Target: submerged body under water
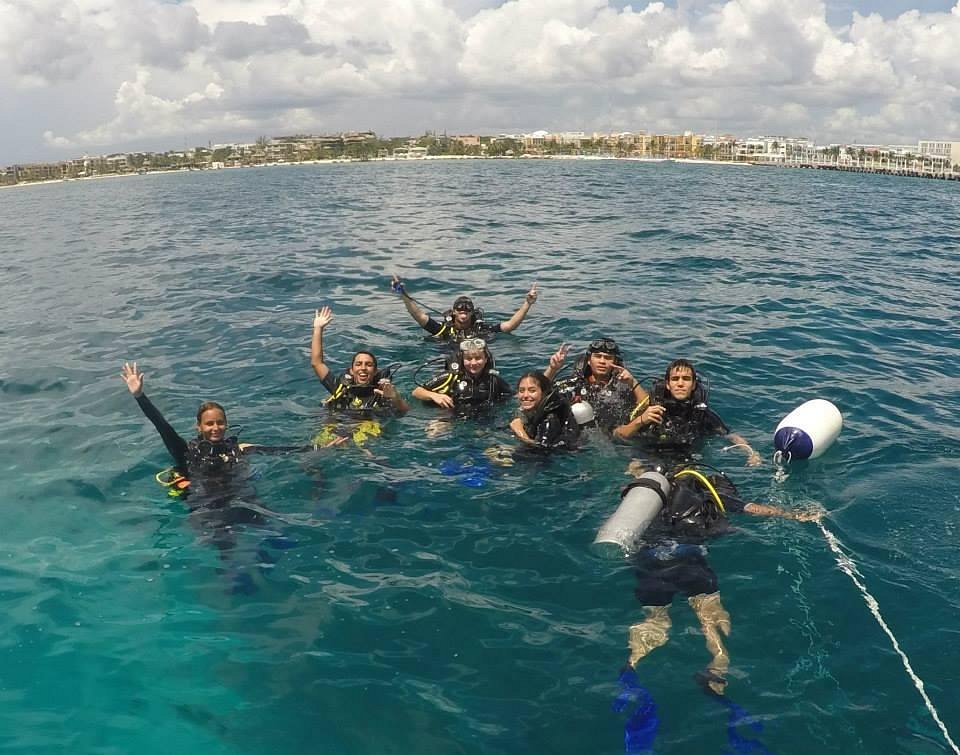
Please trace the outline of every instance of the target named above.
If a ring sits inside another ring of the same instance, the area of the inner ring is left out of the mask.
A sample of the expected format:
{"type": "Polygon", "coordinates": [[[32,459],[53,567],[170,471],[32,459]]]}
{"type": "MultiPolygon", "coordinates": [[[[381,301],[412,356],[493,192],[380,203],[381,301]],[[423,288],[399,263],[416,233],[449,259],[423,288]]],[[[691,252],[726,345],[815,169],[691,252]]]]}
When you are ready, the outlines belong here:
{"type": "Polygon", "coordinates": [[[584,449],[540,463],[491,464],[484,450],[507,442],[511,404],[486,419],[435,423],[442,413],[420,405],[360,439],[313,453],[251,460],[256,502],[277,516],[233,528],[229,563],[252,575],[239,591],[225,562],[192,525],[190,511],[153,480],[169,459],[116,375],[123,361],[136,358],[162,397],[168,420],[186,437],[201,399],[220,400],[242,442],[308,444],[328,423],[323,389],[309,365],[310,324],[316,307],[331,304],[337,315],[324,337],[325,357],[337,374],[360,345],[404,366],[393,380],[408,397],[415,365],[438,354],[389,288],[390,274],[400,274],[412,295],[441,312],[466,293],[495,321],[513,312],[535,279],[541,296],[520,328],[491,342],[499,371],[510,384],[568,340],[579,350],[599,335],[618,339],[629,369],[648,384],[676,356],[688,357],[710,381],[710,405],[767,460],[754,469],[718,438],[705,446],[703,460],[728,472],[745,498],[794,508],[818,502],[831,512],[825,523],[852,560],[949,731],[960,730],[960,706],[949,689],[960,668],[954,644],[960,499],[955,486],[960,338],[950,322],[958,307],[958,187],[892,177],[629,162],[466,161],[437,163],[328,165],[138,177],[19,188],[2,192],[0,455],[8,480],[0,589],[4,666],[3,747],[28,752],[166,753],[425,752],[623,752],[626,723],[658,752],[718,752],[752,739],[769,752],[928,753],[951,751],[898,656],[816,525],[743,516],[708,551],[731,622],[728,702],[705,696],[692,677],[708,660],[692,612],[675,606],[671,639],[623,679],[628,627],[641,616],[630,563],[597,559],[589,550],[595,531],[616,506],[634,449],[588,432],[584,449]],[[812,396],[829,398],[844,412],[844,432],[826,455],[774,477],[771,431],[788,411],[812,396]],[[650,699],[657,721],[635,717],[650,699]]]}

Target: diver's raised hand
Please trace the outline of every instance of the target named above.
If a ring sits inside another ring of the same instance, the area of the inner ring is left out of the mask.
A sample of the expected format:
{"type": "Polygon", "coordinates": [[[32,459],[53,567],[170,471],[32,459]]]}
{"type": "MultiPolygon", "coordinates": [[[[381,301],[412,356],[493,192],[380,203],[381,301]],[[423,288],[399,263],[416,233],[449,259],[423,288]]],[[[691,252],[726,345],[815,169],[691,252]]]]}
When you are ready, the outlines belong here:
{"type": "Polygon", "coordinates": [[[137,363],[124,363],[121,373],[121,377],[125,382],[130,393],[135,397],[142,396],[144,376],[137,368],[137,363]]]}
{"type": "Polygon", "coordinates": [[[570,348],[570,343],[563,343],[557,351],[550,357],[549,366],[555,372],[560,369],[563,365],[570,348]]]}
{"type": "Polygon", "coordinates": [[[333,314],[331,309],[328,305],[316,310],[315,317],[313,323],[314,328],[324,329],[333,320],[333,314]]]}
{"type": "Polygon", "coordinates": [[[531,305],[537,301],[538,297],[538,284],[535,280],[525,297],[527,304],[531,305]]]}
{"type": "Polygon", "coordinates": [[[391,289],[396,293],[403,295],[406,293],[404,284],[401,278],[395,274],[391,276],[391,289]]]}

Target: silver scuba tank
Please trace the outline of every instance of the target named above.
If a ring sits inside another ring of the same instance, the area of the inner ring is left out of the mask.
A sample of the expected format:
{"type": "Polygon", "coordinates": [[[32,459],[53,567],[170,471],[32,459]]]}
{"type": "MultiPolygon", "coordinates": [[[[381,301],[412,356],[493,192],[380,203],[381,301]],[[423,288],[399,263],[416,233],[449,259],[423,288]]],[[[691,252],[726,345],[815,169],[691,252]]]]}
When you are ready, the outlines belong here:
{"type": "Polygon", "coordinates": [[[644,532],[658,515],[671,489],[670,481],[658,471],[649,471],[642,474],[638,480],[628,487],[617,509],[602,525],[595,538],[592,548],[596,554],[608,558],[620,558],[635,551],[638,543],[644,532]]]}

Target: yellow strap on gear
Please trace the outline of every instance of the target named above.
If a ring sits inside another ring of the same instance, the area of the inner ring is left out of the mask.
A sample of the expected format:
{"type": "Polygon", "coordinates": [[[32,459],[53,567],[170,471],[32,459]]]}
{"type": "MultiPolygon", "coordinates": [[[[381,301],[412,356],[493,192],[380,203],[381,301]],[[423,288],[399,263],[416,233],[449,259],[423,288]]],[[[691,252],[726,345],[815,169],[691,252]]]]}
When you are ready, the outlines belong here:
{"type": "Polygon", "coordinates": [[[647,396],[643,399],[642,399],[632,411],[629,417],[631,421],[635,420],[637,417],[641,415],[644,410],[649,404],[649,396],[647,396]]]}
{"type": "Polygon", "coordinates": [[[441,328],[438,332],[434,334],[434,337],[438,338],[442,336],[449,328],[448,324],[444,323],[441,328]]]}
{"type": "Polygon", "coordinates": [[[343,383],[338,383],[338,384],[333,394],[322,403],[327,404],[337,399],[342,396],[345,390],[343,383]]]}
{"type": "Polygon", "coordinates": [[[453,373],[449,373],[445,381],[439,386],[434,390],[438,393],[447,393],[455,376],[453,373]]]}
{"type": "Polygon", "coordinates": [[[718,507],[721,512],[725,513],[725,508],[720,497],[715,488],[708,478],[698,471],[691,469],[686,469],[674,474],[675,478],[687,475],[692,476],[705,486],[712,496],[718,507]]]}

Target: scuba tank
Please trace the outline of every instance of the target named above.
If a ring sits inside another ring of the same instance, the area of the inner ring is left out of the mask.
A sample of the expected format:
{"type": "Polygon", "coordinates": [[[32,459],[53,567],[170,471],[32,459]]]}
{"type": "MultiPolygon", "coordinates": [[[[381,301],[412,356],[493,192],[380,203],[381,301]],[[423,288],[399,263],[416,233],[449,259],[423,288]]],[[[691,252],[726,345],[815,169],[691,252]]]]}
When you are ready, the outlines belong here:
{"type": "Polygon", "coordinates": [[[647,471],[623,490],[618,508],[602,525],[595,538],[592,549],[599,555],[609,558],[623,557],[634,551],[638,542],[651,523],[657,518],[671,491],[671,483],[661,471],[647,471]]]}

